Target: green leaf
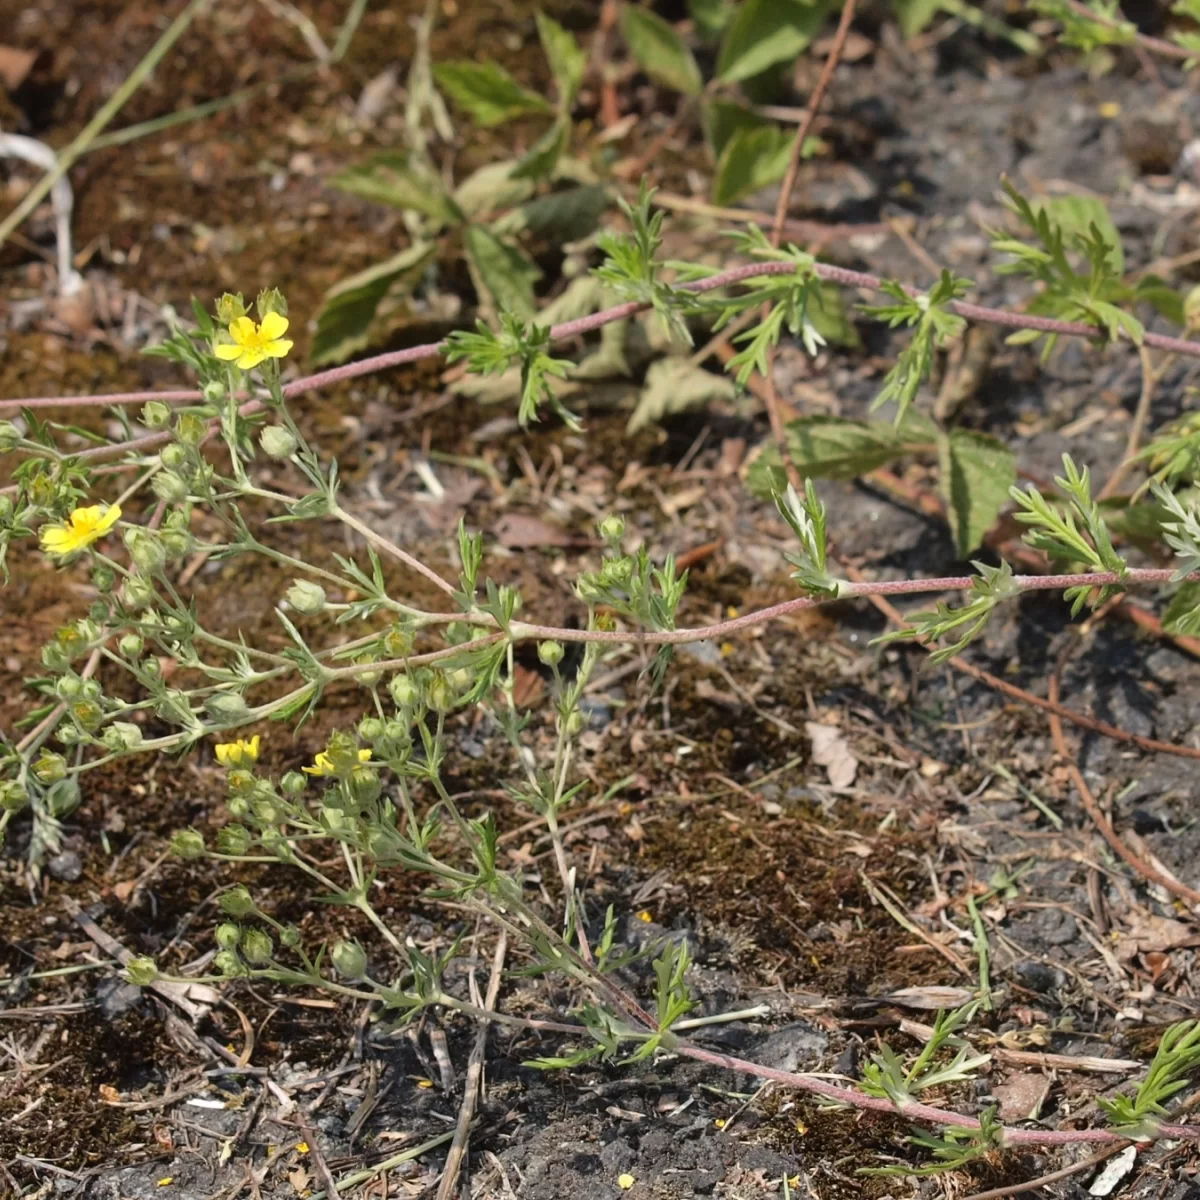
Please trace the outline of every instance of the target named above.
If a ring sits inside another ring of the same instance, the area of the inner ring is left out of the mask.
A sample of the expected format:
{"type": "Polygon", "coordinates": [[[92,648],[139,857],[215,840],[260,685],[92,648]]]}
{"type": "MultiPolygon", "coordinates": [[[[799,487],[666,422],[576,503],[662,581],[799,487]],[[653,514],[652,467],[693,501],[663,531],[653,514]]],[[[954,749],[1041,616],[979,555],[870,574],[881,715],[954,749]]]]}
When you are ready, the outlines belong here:
{"type": "Polygon", "coordinates": [[[514,170],[514,177],[536,181],[550,178],[560,158],[570,144],[571,124],[568,118],[560,117],[556,122],[530,149],[514,170]]]}
{"type": "Polygon", "coordinates": [[[454,201],[467,219],[474,219],[483,213],[509,209],[528,200],[534,194],[535,184],[531,179],[517,176],[515,172],[520,165],[519,160],[508,159],[484,165],[465,178],[454,191],[454,201]]]}
{"type": "Polygon", "coordinates": [[[716,374],[693,364],[686,358],[666,358],[654,362],[649,369],[635,409],[627,425],[626,432],[631,434],[651,424],[659,424],[667,415],[707,406],[716,401],[733,401],[738,391],[729,376],[716,374]]]}
{"type": "Polygon", "coordinates": [[[531,318],[535,309],[533,285],[541,275],[539,268],[514,246],[501,240],[483,226],[469,225],[466,230],[464,242],[469,261],[483,289],[495,308],[509,311],[523,318],[531,318]]]}
{"type": "Polygon", "coordinates": [[[368,344],[370,327],[382,302],[403,279],[409,291],[420,270],[436,252],[436,244],[428,242],[417,242],[391,258],[341,281],[327,292],[317,320],[317,328],[311,350],[312,361],[317,364],[341,362],[368,344]]]}
{"type": "Polygon", "coordinates": [[[484,127],[492,127],[523,115],[553,112],[553,108],[543,97],[522,87],[511,75],[496,63],[486,62],[455,61],[434,65],[433,72],[438,86],[477,124],[484,127]]]}
{"type": "Polygon", "coordinates": [[[786,172],[792,148],[793,134],[772,124],[756,128],[742,128],[733,133],[723,147],[715,170],[713,188],[713,204],[727,206],[782,179],[786,172]]]}
{"type": "Polygon", "coordinates": [[[1029,203],[1035,213],[1045,211],[1050,220],[1058,224],[1068,239],[1086,239],[1093,224],[1109,249],[1108,261],[1115,275],[1124,272],[1124,256],[1121,239],[1104,200],[1097,196],[1081,195],[1068,195],[1048,198],[1032,198],[1029,203]]]}
{"type": "Polygon", "coordinates": [[[622,8],[621,19],[622,34],[632,55],[642,69],[654,80],[685,95],[698,95],[702,90],[703,82],[700,70],[692,53],[670,24],[650,11],[627,4],[622,8]]]}
{"type": "Polygon", "coordinates": [[[403,152],[387,152],[374,155],[364,162],[343,170],[329,180],[330,184],[340,190],[400,209],[417,211],[449,225],[461,221],[462,215],[437,178],[414,158],[403,152]]]}
{"type": "Polygon", "coordinates": [[[994,523],[1009,499],[1009,490],[1016,481],[1015,454],[1001,441],[983,433],[957,428],[947,437],[939,437],[940,489],[948,505],[948,515],[958,554],[964,558],[981,544],[984,536],[994,523]]]}
{"type": "Polygon", "coordinates": [[[558,94],[558,109],[561,114],[567,114],[573,106],[579,90],[586,66],[587,56],[573,36],[557,22],[539,10],[535,15],[540,41],[554,77],[558,94]]]}
{"type": "Polygon", "coordinates": [[[558,243],[577,241],[589,236],[598,227],[601,217],[612,201],[607,188],[597,185],[576,187],[535,198],[505,214],[491,225],[492,232],[499,236],[510,236],[526,230],[536,235],[553,236],[558,243]]]}
{"type": "Polygon", "coordinates": [[[809,304],[806,310],[806,316],[819,335],[828,343],[855,349],[861,346],[861,338],[846,310],[844,289],[833,284],[822,284],[819,288],[814,302],[809,304]]]}
{"type": "Polygon", "coordinates": [[[717,99],[703,104],[701,111],[701,121],[705,136],[715,160],[719,157],[733,135],[740,130],[770,127],[771,123],[742,105],[729,100],[717,99]]]}
{"type": "Polygon", "coordinates": [[[746,80],[779,63],[793,60],[809,46],[823,24],[829,5],[822,0],[811,4],[796,0],[746,0],[727,27],[718,58],[717,73],[721,80],[728,83],[746,80]]]}
{"type": "Polygon", "coordinates": [[[689,11],[698,33],[707,42],[715,41],[726,27],[736,12],[736,6],[728,0],[689,0],[689,11]]]}
{"type": "Polygon", "coordinates": [[[1163,616],[1163,627],[1168,633],[1195,636],[1200,633],[1200,582],[1186,582],[1181,584],[1171,599],[1163,616]]]}
{"type": "MultiPolygon", "coordinates": [[[[848,479],[864,474],[908,453],[932,448],[936,439],[937,427],[911,409],[899,426],[889,421],[857,421],[822,415],[801,418],[787,425],[788,444],[793,461],[802,476],[848,479]]],[[[771,447],[757,458],[750,469],[746,484],[755,495],[768,499],[777,489],[770,469],[779,464],[778,452],[771,447]]]]}
{"type": "Polygon", "coordinates": [[[942,8],[941,0],[892,0],[892,7],[902,34],[907,39],[914,37],[925,29],[942,8]]]}

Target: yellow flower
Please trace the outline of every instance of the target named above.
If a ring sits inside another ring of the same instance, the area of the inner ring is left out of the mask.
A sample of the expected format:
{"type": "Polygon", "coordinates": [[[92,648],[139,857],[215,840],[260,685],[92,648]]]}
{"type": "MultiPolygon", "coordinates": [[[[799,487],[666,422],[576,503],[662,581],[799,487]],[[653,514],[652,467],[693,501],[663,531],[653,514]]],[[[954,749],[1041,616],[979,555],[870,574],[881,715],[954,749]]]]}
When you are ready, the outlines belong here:
{"type": "Polygon", "coordinates": [[[634,1176],[628,1173],[624,1173],[619,1176],[617,1180],[618,1187],[623,1190],[628,1190],[632,1188],[636,1181],[634,1176]]]}
{"type": "Polygon", "coordinates": [[[216,744],[215,751],[218,762],[225,767],[236,767],[256,762],[259,756],[261,735],[254,735],[248,740],[239,738],[236,742],[216,744]]]}
{"type": "Polygon", "coordinates": [[[283,337],[289,326],[288,319],[276,312],[268,312],[258,326],[250,317],[242,316],[233,321],[228,328],[233,342],[215,345],[215,355],[223,361],[234,361],[239,369],[250,370],[267,358],[284,358],[292,347],[293,342],[283,337]]]}
{"type": "MultiPolygon", "coordinates": [[[[326,752],[320,752],[315,757],[313,765],[301,768],[306,773],[313,776],[330,776],[336,773],[332,761],[326,752]]],[[[370,748],[358,749],[358,759],[361,764],[370,761],[372,754],[370,748]]]]}
{"type": "Polygon", "coordinates": [[[96,505],[73,510],[64,524],[57,524],[44,527],[40,532],[41,547],[45,552],[56,555],[66,556],[85,548],[108,532],[121,516],[121,507],[115,504],[110,506],[96,505]]]}

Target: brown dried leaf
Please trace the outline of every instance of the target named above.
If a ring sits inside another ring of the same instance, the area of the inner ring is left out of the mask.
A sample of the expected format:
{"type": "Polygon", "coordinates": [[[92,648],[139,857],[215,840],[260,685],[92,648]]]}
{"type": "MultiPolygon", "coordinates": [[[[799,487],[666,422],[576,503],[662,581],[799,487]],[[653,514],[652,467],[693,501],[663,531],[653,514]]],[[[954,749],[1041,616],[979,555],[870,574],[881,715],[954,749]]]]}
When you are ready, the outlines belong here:
{"type": "Polygon", "coordinates": [[[517,513],[506,513],[493,525],[492,532],[502,546],[511,549],[521,549],[545,547],[563,547],[571,545],[574,540],[568,532],[559,527],[551,525],[534,516],[517,513]]]}

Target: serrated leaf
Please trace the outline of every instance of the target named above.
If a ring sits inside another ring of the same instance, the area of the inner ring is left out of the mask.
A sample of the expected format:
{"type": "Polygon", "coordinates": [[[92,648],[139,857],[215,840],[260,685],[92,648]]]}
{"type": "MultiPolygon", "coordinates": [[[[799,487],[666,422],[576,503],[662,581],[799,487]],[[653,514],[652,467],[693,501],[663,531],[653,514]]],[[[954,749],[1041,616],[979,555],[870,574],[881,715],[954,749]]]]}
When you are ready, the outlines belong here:
{"type": "Polygon", "coordinates": [[[737,390],[730,377],[710,372],[684,358],[669,358],[655,361],[649,369],[635,409],[629,420],[626,432],[632,434],[650,424],[658,424],[668,415],[706,406],[716,401],[733,401],[737,390]]]}
{"type": "Polygon", "coordinates": [[[384,298],[400,290],[402,280],[412,287],[420,270],[436,251],[435,243],[417,242],[391,258],[343,280],[327,292],[317,319],[317,327],[311,350],[312,361],[317,364],[341,362],[368,344],[370,327],[384,298]]]}
{"type": "Polygon", "coordinates": [[[793,60],[806,49],[822,27],[829,5],[822,0],[812,4],[794,0],[745,0],[726,29],[717,63],[717,75],[724,82],[739,82],[757,75],[779,63],[793,60]]]}
{"type": "Polygon", "coordinates": [[[553,112],[553,108],[545,98],[521,86],[504,68],[493,62],[475,63],[466,60],[436,64],[432,70],[438,86],[477,124],[483,127],[492,127],[523,115],[553,112]]]}
{"type": "Polygon", "coordinates": [[[558,95],[558,107],[561,114],[569,113],[578,94],[586,66],[587,56],[570,32],[540,10],[535,14],[540,41],[554,77],[558,95]]]}
{"type": "Polygon", "coordinates": [[[790,157],[793,135],[777,126],[767,125],[756,128],[739,128],[729,137],[718,159],[713,181],[713,204],[729,207],[742,198],[781,180],[786,172],[790,157]]]}
{"type": "Polygon", "coordinates": [[[535,186],[531,179],[520,177],[515,174],[520,160],[507,159],[502,161],[487,164],[473,172],[460,183],[452,195],[465,218],[472,219],[483,213],[507,209],[524,202],[534,194],[535,186]]]}
{"type": "Polygon", "coordinates": [[[462,215],[437,178],[412,157],[402,152],[387,152],[374,155],[364,162],[343,170],[329,180],[331,187],[400,209],[420,212],[446,223],[454,223],[462,219],[462,215]]]}
{"type": "Polygon", "coordinates": [[[529,201],[505,214],[491,225],[492,232],[500,236],[512,236],[525,230],[538,235],[552,236],[560,243],[581,240],[595,231],[605,210],[610,206],[611,198],[607,189],[601,186],[582,186],[551,193],[529,201]]]}
{"type": "Polygon", "coordinates": [[[464,244],[470,264],[487,297],[495,308],[510,311],[527,320],[535,311],[533,284],[541,275],[539,268],[516,247],[502,240],[482,226],[470,225],[465,231],[464,244]]]}
{"type": "Polygon", "coordinates": [[[1016,482],[1015,455],[1003,442],[989,435],[965,429],[955,429],[947,436],[939,436],[940,490],[947,504],[949,521],[959,556],[964,559],[981,544],[984,536],[994,523],[1009,499],[1009,490],[1016,482]]]}
{"type": "Polygon", "coordinates": [[[1045,211],[1051,220],[1059,225],[1069,239],[1086,237],[1092,225],[1096,227],[1110,249],[1108,261],[1116,275],[1124,274],[1124,255],[1120,236],[1109,212],[1107,204],[1100,197],[1084,195],[1067,195],[1047,198],[1033,198],[1028,202],[1035,213],[1045,211]]]}
{"type": "Polygon", "coordinates": [[[653,12],[628,4],[623,7],[621,15],[621,31],[630,52],[639,65],[652,79],[686,95],[699,95],[704,84],[699,68],[692,53],[671,25],[653,12]]]}
{"type": "MultiPolygon", "coordinates": [[[[859,421],[821,415],[801,418],[787,425],[788,444],[793,461],[802,476],[848,479],[864,474],[908,453],[932,448],[938,431],[926,418],[910,410],[899,426],[889,421],[859,421]]],[[[772,447],[759,456],[751,466],[746,484],[753,494],[768,498],[774,489],[772,469],[779,464],[778,452],[772,447]]]]}

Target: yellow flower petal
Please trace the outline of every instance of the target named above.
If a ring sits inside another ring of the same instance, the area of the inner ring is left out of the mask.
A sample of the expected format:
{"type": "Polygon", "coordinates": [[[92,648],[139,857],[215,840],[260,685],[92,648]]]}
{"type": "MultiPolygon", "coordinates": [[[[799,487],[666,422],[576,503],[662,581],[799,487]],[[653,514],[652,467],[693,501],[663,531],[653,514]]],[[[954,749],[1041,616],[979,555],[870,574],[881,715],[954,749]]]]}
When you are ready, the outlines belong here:
{"type": "Polygon", "coordinates": [[[217,358],[224,361],[232,361],[240,357],[243,352],[241,347],[237,344],[233,343],[219,343],[214,348],[214,352],[217,358]]]}
{"type": "Polygon", "coordinates": [[[269,341],[281,338],[288,331],[289,323],[287,318],[276,312],[268,312],[263,318],[259,328],[259,333],[262,339],[269,341]]]}
{"type": "Polygon", "coordinates": [[[618,1187],[623,1190],[628,1190],[632,1188],[636,1181],[634,1176],[625,1172],[619,1176],[617,1180],[618,1187]]]}
{"type": "Polygon", "coordinates": [[[279,339],[266,343],[263,348],[266,355],[272,358],[282,358],[286,356],[293,346],[293,342],[289,339],[279,339]]]}
{"type": "Polygon", "coordinates": [[[254,321],[249,316],[243,316],[238,318],[230,324],[229,329],[230,334],[237,343],[242,344],[249,343],[256,339],[257,331],[254,321]]]}
{"type": "Polygon", "coordinates": [[[41,547],[48,553],[66,555],[85,548],[109,531],[120,517],[121,510],[119,505],[106,506],[95,505],[73,509],[65,524],[57,524],[44,527],[40,534],[41,547]]]}

